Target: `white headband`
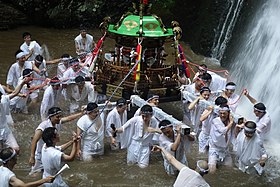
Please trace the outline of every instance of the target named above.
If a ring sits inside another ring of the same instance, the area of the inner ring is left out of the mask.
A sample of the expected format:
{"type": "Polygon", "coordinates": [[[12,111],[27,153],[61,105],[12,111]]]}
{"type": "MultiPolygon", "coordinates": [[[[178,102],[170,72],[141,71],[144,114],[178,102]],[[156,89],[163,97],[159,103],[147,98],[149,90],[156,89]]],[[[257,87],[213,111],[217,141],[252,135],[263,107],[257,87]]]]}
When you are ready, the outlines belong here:
{"type": "Polygon", "coordinates": [[[148,102],[153,99],[159,99],[159,96],[158,95],[154,95],[148,99],[147,98],[147,102],[148,102]]]}
{"type": "Polygon", "coordinates": [[[227,107],[220,107],[219,110],[219,111],[223,110],[221,111],[229,111],[231,110],[227,107]]]}
{"type": "Polygon", "coordinates": [[[26,53],[22,52],[21,52],[16,55],[16,59],[18,59],[26,55],[26,53]]]}
{"type": "Polygon", "coordinates": [[[245,126],[244,129],[244,130],[248,132],[252,132],[252,133],[256,131],[256,128],[252,129],[253,128],[249,128],[245,126]]]}
{"type": "Polygon", "coordinates": [[[41,61],[34,59],[35,62],[40,64],[44,61],[41,61]]]}
{"type": "Polygon", "coordinates": [[[58,114],[62,113],[62,111],[60,110],[58,111],[54,112],[56,113],[50,114],[49,114],[48,118],[49,118],[58,114]]]}
{"type": "Polygon", "coordinates": [[[236,88],[236,86],[234,85],[228,85],[227,84],[226,89],[231,90],[235,90],[236,88]]]}
{"type": "Polygon", "coordinates": [[[257,109],[259,108],[254,107],[254,110],[256,110],[260,112],[265,113],[265,110],[257,109]]]}
{"type": "Polygon", "coordinates": [[[172,127],[174,125],[170,124],[169,125],[163,126],[162,126],[158,129],[163,129],[168,127],[172,127]]]}
{"type": "Polygon", "coordinates": [[[0,159],[0,161],[1,161],[5,164],[10,160],[16,155],[16,151],[13,149],[12,148],[13,152],[12,155],[6,159],[4,160],[0,159]]]}
{"type": "Polygon", "coordinates": [[[209,171],[209,167],[208,169],[204,169],[199,166],[199,163],[203,161],[204,160],[198,160],[197,162],[197,166],[201,172],[205,173],[209,171]]]}
{"type": "Polygon", "coordinates": [[[65,57],[60,60],[64,61],[67,61],[71,59],[71,57],[65,57]]]}

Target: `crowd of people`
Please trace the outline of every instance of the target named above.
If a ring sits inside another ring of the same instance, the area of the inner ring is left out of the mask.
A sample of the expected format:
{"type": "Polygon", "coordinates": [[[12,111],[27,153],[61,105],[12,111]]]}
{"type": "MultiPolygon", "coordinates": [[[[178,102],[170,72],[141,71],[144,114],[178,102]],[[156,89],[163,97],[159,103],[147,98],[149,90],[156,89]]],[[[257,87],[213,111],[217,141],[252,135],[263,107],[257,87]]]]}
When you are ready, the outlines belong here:
{"type": "MultiPolygon", "coordinates": [[[[234,162],[241,171],[251,174],[257,173],[261,176],[268,156],[262,143],[268,139],[271,126],[271,120],[264,104],[259,102],[251,96],[247,89],[242,92],[254,105],[253,109],[257,119],[253,121],[247,121],[236,113],[240,96],[235,93],[237,85],[217,74],[208,70],[206,65],[199,65],[197,73],[192,81],[183,76],[178,68],[178,79],[182,89],[182,102],[184,114],[183,122],[192,128],[193,133],[187,133],[182,130],[181,124],[173,124],[168,120],[158,120],[154,115],[153,109],[159,106],[159,96],[150,92],[145,105],[139,108],[130,120],[127,116],[129,101],[123,98],[118,99],[115,106],[105,111],[98,106],[98,94],[95,89],[93,78],[89,72],[88,67],[80,58],[73,58],[68,54],[64,54],[58,59],[47,61],[41,56],[41,47],[36,41],[32,41],[30,33],[26,32],[22,35],[24,42],[15,54],[16,62],[9,68],[6,85],[0,85],[0,94],[1,98],[0,109],[1,113],[0,134],[1,148],[0,157],[2,165],[0,169],[0,184],[6,186],[37,186],[44,183],[44,186],[67,186],[60,175],[56,175],[64,162],[73,161],[75,157],[85,162],[89,162],[104,154],[104,143],[108,143],[112,151],[127,149],[127,164],[137,164],[141,169],[149,166],[151,151],[161,152],[164,160],[163,167],[168,175],[174,175],[178,176],[173,186],[210,186],[203,178],[204,174],[216,172],[217,165],[221,164],[232,167],[234,162]],[[13,123],[12,113],[30,113],[29,109],[40,102],[40,109],[41,121],[35,129],[31,144],[29,163],[31,167],[30,175],[41,173],[43,179],[29,183],[25,183],[16,177],[12,170],[16,162],[16,155],[20,153],[20,148],[9,126],[13,123]],[[200,154],[208,155],[208,161],[201,160],[197,161],[195,170],[189,169],[187,155],[193,142],[198,142],[200,154]],[[59,146],[62,125],[77,120],[72,139],[59,146]],[[57,75],[49,79],[48,65],[57,65],[57,75]],[[62,116],[61,102],[66,103],[70,114],[66,116],[62,116]],[[64,150],[72,146],[70,154],[65,154],[64,150]],[[38,100],[41,93],[42,101],[38,100]]],[[[76,54],[80,55],[92,51],[96,45],[91,35],[87,34],[86,29],[82,27],[80,35],[75,38],[76,54]]],[[[104,105],[110,105],[110,101],[104,105]]]]}

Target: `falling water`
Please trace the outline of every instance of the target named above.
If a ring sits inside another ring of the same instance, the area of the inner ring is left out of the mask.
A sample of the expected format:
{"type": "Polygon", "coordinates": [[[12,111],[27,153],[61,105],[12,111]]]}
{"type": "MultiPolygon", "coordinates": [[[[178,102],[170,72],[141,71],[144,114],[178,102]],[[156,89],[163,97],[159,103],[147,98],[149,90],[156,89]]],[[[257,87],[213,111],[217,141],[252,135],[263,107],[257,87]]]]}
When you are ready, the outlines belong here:
{"type": "Polygon", "coordinates": [[[225,18],[221,18],[217,30],[215,34],[214,42],[212,48],[212,53],[211,57],[219,61],[222,59],[225,50],[228,42],[231,37],[232,31],[234,27],[236,22],[244,0],[228,0],[228,7],[226,11],[226,16],[225,18]]]}
{"type": "MultiPolygon", "coordinates": [[[[279,124],[280,118],[280,108],[279,104],[280,98],[280,86],[279,82],[280,72],[280,24],[279,20],[280,16],[280,0],[268,0],[258,9],[245,34],[246,37],[238,44],[238,49],[235,53],[234,57],[232,60],[233,64],[231,68],[232,70],[232,75],[235,79],[235,81],[240,88],[247,88],[252,96],[265,104],[272,120],[272,127],[271,138],[269,142],[264,145],[268,150],[269,154],[273,156],[274,163],[270,165],[273,170],[277,171],[279,176],[279,166],[280,158],[279,153],[280,143],[280,138],[279,134],[280,128],[279,124]]],[[[248,118],[254,119],[252,105],[244,96],[239,107],[241,113],[248,118]]]]}

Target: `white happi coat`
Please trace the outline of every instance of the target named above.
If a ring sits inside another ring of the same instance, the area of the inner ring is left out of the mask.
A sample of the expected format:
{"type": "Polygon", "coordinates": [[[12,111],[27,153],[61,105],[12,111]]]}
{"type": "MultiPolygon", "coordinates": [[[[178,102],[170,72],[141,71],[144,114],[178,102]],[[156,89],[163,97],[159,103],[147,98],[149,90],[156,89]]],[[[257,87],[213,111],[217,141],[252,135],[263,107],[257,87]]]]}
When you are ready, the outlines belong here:
{"type": "Polygon", "coordinates": [[[57,77],[61,80],[62,80],[64,72],[68,69],[67,68],[64,64],[65,63],[61,62],[59,64],[58,62],[57,73],[57,77]]]}
{"type": "Polygon", "coordinates": [[[75,42],[76,47],[78,47],[78,49],[77,54],[79,54],[83,52],[78,52],[79,51],[83,51],[88,53],[89,52],[93,49],[94,45],[93,47],[93,36],[89,35],[91,34],[86,34],[86,36],[85,41],[81,35],[80,33],[74,40],[75,42]]]}
{"type": "Polygon", "coordinates": [[[36,41],[32,41],[31,40],[30,45],[27,45],[25,41],[20,47],[20,49],[24,52],[28,54],[29,52],[30,54],[31,49],[33,49],[33,53],[32,54],[28,59],[29,61],[33,61],[37,55],[41,54],[41,47],[36,41]]]}
{"type": "Polygon", "coordinates": [[[199,173],[191,169],[186,166],[187,167],[183,167],[180,171],[179,174],[176,179],[175,184],[174,182],[173,187],[210,187],[210,186],[199,173]]]}
{"type": "MultiPolygon", "coordinates": [[[[142,165],[142,158],[146,158],[144,162],[148,165],[147,160],[149,160],[150,150],[150,146],[152,145],[154,133],[144,132],[144,126],[142,116],[136,116],[127,121],[122,127],[124,132],[123,139],[121,143],[121,148],[125,148],[128,147],[128,153],[132,153],[135,157],[133,158],[129,157],[128,155],[127,160],[128,164],[130,162],[134,163],[135,162],[134,158],[136,157],[136,159],[139,164],[140,161],[142,165]]],[[[156,128],[157,128],[158,124],[158,122],[155,118],[151,118],[149,125],[149,127],[156,128]]]]}
{"type": "MultiPolygon", "coordinates": [[[[210,136],[211,126],[212,120],[218,116],[218,114],[217,114],[213,111],[202,123],[202,128],[198,138],[199,142],[199,152],[201,153],[205,153],[207,148],[208,145],[209,147],[210,136]]],[[[205,111],[206,112],[208,112],[207,108],[205,111]]]]}
{"type": "Polygon", "coordinates": [[[254,166],[259,164],[259,160],[263,157],[267,157],[267,154],[262,141],[258,133],[255,133],[253,137],[249,139],[245,136],[244,130],[240,131],[236,139],[236,146],[235,144],[236,150],[236,159],[238,163],[238,168],[242,171],[250,174],[254,169],[255,171],[254,166]]]}
{"type": "Polygon", "coordinates": [[[2,166],[0,166],[0,175],[1,175],[0,179],[0,183],[1,187],[9,187],[10,185],[10,179],[13,177],[15,177],[15,174],[10,170],[6,167],[2,166]]]}
{"type": "Polygon", "coordinates": [[[10,113],[9,111],[10,99],[8,95],[3,95],[1,96],[0,111],[0,140],[6,141],[8,137],[9,134],[12,133],[8,125],[7,115],[11,114],[10,113]]]}
{"type": "Polygon", "coordinates": [[[7,85],[12,85],[15,89],[17,85],[20,77],[22,76],[22,73],[24,69],[33,69],[32,67],[32,63],[29,61],[25,61],[23,67],[21,68],[18,63],[19,62],[14,63],[10,68],[7,75],[7,82],[6,80],[7,85]]]}
{"type": "MultiPolygon", "coordinates": [[[[37,142],[35,154],[35,160],[39,160],[40,162],[41,158],[42,148],[44,144],[44,142],[42,138],[40,138],[38,142],[37,142]]],[[[48,119],[40,123],[38,127],[37,127],[35,131],[37,130],[41,130],[43,132],[46,128],[50,127],[54,127],[53,126],[50,120],[50,119],[48,119]]],[[[55,125],[56,130],[57,128],[57,133],[60,134],[61,130],[61,120],[60,123],[55,125]]]]}
{"type": "Polygon", "coordinates": [[[270,132],[271,128],[271,120],[269,115],[266,111],[266,114],[262,117],[261,118],[257,117],[256,122],[257,128],[256,128],[258,133],[260,134],[260,138],[263,140],[267,140],[269,137],[270,132]]]}
{"type": "Polygon", "coordinates": [[[235,113],[238,106],[238,102],[237,102],[239,98],[239,95],[238,95],[234,93],[230,96],[232,97],[226,98],[228,99],[228,103],[230,110],[234,113],[235,113]]]}
{"type": "Polygon", "coordinates": [[[227,133],[227,128],[223,122],[221,121],[220,117],[216,117],[218,118],[213,119],[211,125],[210,138],[209,147],[209,152],[215,152],[218,156],[221,161],[223,161],[226,156],[229,155],[229,147],[230,143],[232,143],[234,135],[233,134],[233,129],[234,125],[227,133]],[[226,137],[226,132],[227,134],[227,140],[226,137]]]}
{"type": "MultiPolygon", "coordinates": [[[[10,112],[9,107],[10,104],[6,106],[8,108],[4,110],[6,110],[6,114],[7,120],[8,125],[12,125],[14,122],[12,116],[10,112]]],[[[7,95],[6,91],[5,90],[0,83],[0,91],[2,94],[3,95],[7,95]]]]}
{"type": "Polygon", "coordinates": [[[40,111],[42,121],[46,119],[48,114],[48,111],[51,107],[58,106],[59,100],[60,102],[61,94],[61,89],[57,90],[54,90],[52,86],[50,84],[45,91],[43,97],[41,104],[40,111]]]}
{"type": "MultiPolygon", "coordinates": [[[[173,150],[172,152],[171,148],[173,144],[177,137],[177,134],[175,130],[173,129],[174,136],[174,140],[169,139],[166,135],[162,134],[159,137],[159,145],[169,152],[172,155],[180,162],[183,164],[187,165],[186,150],[189,149],[185,146],[187,146],[187,137],[186,137],[182,135],[181,134],[180,143],[175,153],[173,150]]],[[[176,174],[175,172],[177,169],[171,164],[168,161],[164,155],[165,154],[162,154],[164,159],[164,167],[166,172],[170,175],[174,175],[176,174]]]]}
{"type": "MultiPolygon", "coordinates": [[[[111,124],[114,124],[116,128],[119,128],[123,126],[127,121],[127,111],[125,110],[122,115],[121,117],[119,113],[118,112],[116,107],[111,111],[110,111],[107,117],[106,122],[106,135],[107,137],[111,137],[113,136],[111,132],[112,132],[111,124]]],[[[119,142],[120,144],[123,135],[119,133],[117,133],[115,138],[116,142],[119,142]]]]}
{"type": "Polygon", "coordinates": [[[78,107],[79,109],[81,104],[85,104],[86,100],[86,96],[88,102],[86,103],[92,102],[96,102],[97,94],[94,89],[94,84],[93,86],[90,82],[86,81],[82,90],[81,93],[80,93],[78,85],[71,85],[69,89],[67,87],[67,92],[68,90],[72,93],[68,94],[66,94],[70,96],[70,111],[74,111],[78,109],[78,107]]]}
{"type": "Polygon", "coordinates": [[[209,87],[211,91],[211,92],[215,92],[223,90],[225,88],[227,79],[222,77],[219,75],[213,72],[209,71],[206,72],[208,73],[212,76],[212,80],[209,86],[209,87]]]}
{"type": "Polygon", "coordinates": [[[99,118],[95,121],[96,120],[91,120],[88,115],[83,115],[77,122],[77,126],[84,132],[85,132],[81,140],[81,148],[82,154],[91,155],[103,155],[104,153],[104,123],[103,118],[104,120],[104,114],[102,113],[99,118]]]}
{"type": "MultiPolygon", "coordinates": [[[[39,75],[37,72],[33,71],[34,77],[35,78],[38,80],[33,80],[35,85],[40,85],[44,82],[44,78],[45,79],[48,77],[48,73],[46,72],[45,71],[44,75],[39,75]]],[[[47,68],[47,65],[45,60],[43,60],[43,61],[39,66],[38,68],[40,71],[47,68]]],[[[35,66],[35,62],[33,61],[32,62],[35,66]]],[[[39,93],[39,88],[38,91],[39,93]]]]}
{"type": "MultiPolygon", "coordinates": [[[[47,178],[49,176],[53,176],[60,170],[62,166],[62,161],[61,163],[63,151],[62,153],[59,147],[46,147],[46,145],[44,145],[44,146],[42,149],[42,161],[44,169],[43,176],[43,178],[47,178]]],[[[47,187],[68,187],[68,186],[63,180],[61,175],[58,175],[52,183],[45,183],[44,186],[47,187]]]]}

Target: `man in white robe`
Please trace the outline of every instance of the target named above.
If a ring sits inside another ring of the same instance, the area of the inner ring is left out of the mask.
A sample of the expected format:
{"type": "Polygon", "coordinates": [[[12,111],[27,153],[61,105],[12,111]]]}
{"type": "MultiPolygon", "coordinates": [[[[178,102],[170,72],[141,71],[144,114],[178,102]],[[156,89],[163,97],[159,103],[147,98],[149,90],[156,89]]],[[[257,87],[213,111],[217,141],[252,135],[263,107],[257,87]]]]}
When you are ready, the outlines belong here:
{"type": "Polygon", "coordinates": [[[122,148],[124,148],[128,147],[127,152],[127,162],[129,165],[132,164],[138,164],[139,168],[144,168],[148,166],[149,164],[150,151],[151,147],[153,141],[152,141],[154,133],[161,133],[161,131],[157,128],[158,124],[157,120],[153,118],[152,119],[153,112],[153,108],[149,105],[144,105],[141,109],[141,116],[137,116],[132,118],[125,123],[121,128],[116,129],[118,133],[125,132],[123,133],[127,133],[123,136],[126,137],[126,141],[122,142],[122,148]]]}
{"type": "Polygon", "coordinates": [[[235,113],[238,106],[238,101],[240,97],[240,96],[234,93],[236,89],[236,84],[232,82],[228,82],[225,87],[224,91],[222,92],[222,96],[228,100],[228,104],[230,108],[230,110],[234,113],[235,113]]]}
{"type": "Polygon", "coordinates": [[[59,102],[62,97],[62,92],[61,94],[62,89],[60,84],[60,80],[56,77],[53,77],[50,82],[48,87],[47,88],[44,92],[44,93],[40,108],[41,119],[42,121],[46,120],[48,115],[48,111],[51,107],[55,106],[59,106],[59,102]]]}
{"type": "Polygon", "coordinates": [[[74,39],[75,44],[76,52],[78,55],[85,53],[87,53],[91,52],[96,45],[96,44],[93,39],[93,36],[89,35],[91,34],[87,34],[87,30],[85,28],[81,28],[80,30],[80,34],[74,39]]]}
{"type": "Polygon", "coordinates": [[[237,165],[240,170],[249,174],[256,173],[257,171],[260,176],[263,172],[263,168],[268,157],[262,141],[260,138],[258,133],[254,133],[256,132],[256,125],[257,124],[252,121],[247,121],[244,126],[244,127],[239,133],[236,139],[236,157],[237,165]]]}
{"type": "Polygon", "coordinates": [[[9,120],[10,119],[6,117],[10,114],[9,108],[10,104],[10,100],[16,96],[20,91],[24,84],[25,85],[29,81],[28,79],[24,79],[15,89],[12,93],[4,95],[1,91],[0,96],[1,100],[0,105],[0,149],[2,143],[4,147],[8,146],[19,152],[19,146],[15,138],[12,133],[11,129],[10,129],[8,124],[9,120]]]}
{"type": "Polygon", "coordinates": [[[97,94],[97,92],[95,92],[94,86],[91,82],[87,81],[86,82],[84,77],[79,75],[75,79],[75,84],[71,85],[71,87],[67,88],[67,91],[71,92],[66,94],[69,96],[70,107],[69,105],[70,113],[72,113],[78,110],[81,106],[82,105],[91,102],[96,102],[97,94]],[[87,102],[86,100],[87,97],[87,102]]]}
{"type": "Polygon", "coordinates": [[[27,54],[28,54],[29,58],[25,60],[32,61],[33,61],[37,55],[41,54],[41,46],[35,41],[31,41],[31,34],[27,32],[24,32],[23,35],[24,42],[20,47],[21,50],[27,54]]]}
{"type": "Polygon", "coordinates": [[[122,134],[112,132],[117,128],[121,128],[127,121],[127,101],[123,98],[121,98],[117,100],[116,104],[117,106],[111,111],[109,113],[106,120],[106,137],[108,137],[110,144],[111,150],[116,150],[120,149],[121,145],[122,134]]]}
{"type": "Polygon", "coordinates": [[[229,152],[229,147],[233,140],[234,136],[234,130],[233,130],[235,125],[233,119],[233,118],[230,114],[230,110],[228,106],[226,105],[219,108],[219,117],[216,118],[212,120],[211,127],[210,136],[208,161],[210,172],[213,173],[216,171],[217,163],[221,164],[232,167],[232,160],[231,156],[229,152]]]}
{"type": "Polygon", "coordinates": [[[103,113],[99,114],[98,104],[94,103],[91,102],[87,104],[86,110],[86,114],[81,117],[77,122],[77,136],[81,136],[81,140],[78,144],[78,148],[77,155],[80,158],[84,161],[92,161],[92,160],[94,156],[103,155],[104,153],[104,129],[105,131],[104,122],[104,118],[103,113]]]}
{"type": "MultiPolygon", "coordinates": [[[[159,123],[159,128],[162,132],[159,137],[159,145],[169,152],[172,155],[179,161],[183,164],[188,165],[187,158],[186,156],[188,147],[187,146],[189,145],[188,142],[189,135],[185,135],[181,134],[181,125],[176,125],[176,129],[175,130],[172,123],[171,125],[171,122],[167,120],[164,120],[159,123]]],[[[176,175],[177,171],[171,163],[170,164],[164,155],[163,154],[164,162],[164,167],[167,174],[172,175],[176,175]]]]}

